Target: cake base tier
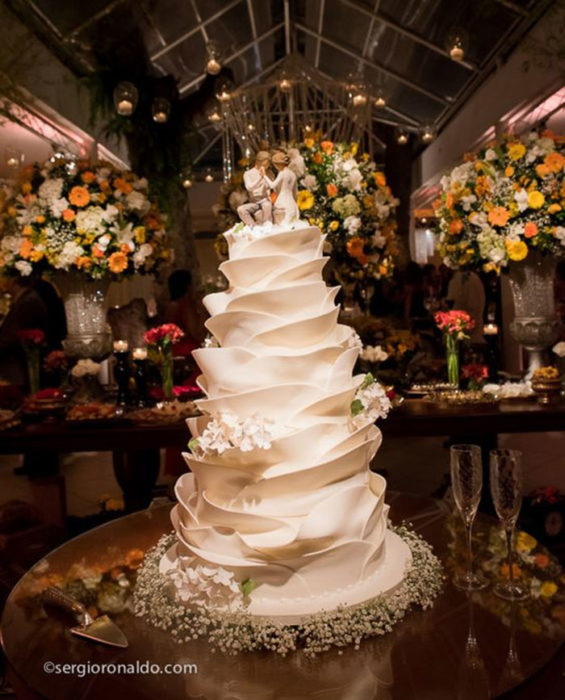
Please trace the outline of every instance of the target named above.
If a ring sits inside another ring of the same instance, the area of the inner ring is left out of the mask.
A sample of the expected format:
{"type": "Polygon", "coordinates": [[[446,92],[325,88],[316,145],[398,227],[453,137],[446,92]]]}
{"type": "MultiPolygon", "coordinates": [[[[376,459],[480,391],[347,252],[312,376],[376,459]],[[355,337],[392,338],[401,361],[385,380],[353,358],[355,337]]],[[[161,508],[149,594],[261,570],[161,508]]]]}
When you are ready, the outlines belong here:
{"type": "MultiPolygon", "coordinates": [[[[325,591],[322,595],[297,598],[258,598],[254,600],[252,594],[250,603],[245,612],[259,618],[286,625],[296,625],[305,623],[308,617],[324,612],[330,612],[340,608],[349,608],[365,604],[376,598],[393,593],[401,584],[412,562],[412,555],[409,547],[401,537],[391,530],[387,530],[378,567],[371,575],[355,584],[333,591],[325,591]]],[[[174,544],[161,559],[159,566],[160,573],[164,575],[176,566],[176,544],[174,544]]]]}

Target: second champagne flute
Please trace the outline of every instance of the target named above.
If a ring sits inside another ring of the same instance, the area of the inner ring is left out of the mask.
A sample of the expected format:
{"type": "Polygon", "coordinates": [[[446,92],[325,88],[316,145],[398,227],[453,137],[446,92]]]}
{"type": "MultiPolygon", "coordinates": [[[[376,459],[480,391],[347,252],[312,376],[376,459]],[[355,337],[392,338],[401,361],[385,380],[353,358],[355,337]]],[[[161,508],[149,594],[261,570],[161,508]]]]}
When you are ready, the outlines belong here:
{"type": "Polygon", "coordinates": [[[467,540],[468,568],[465,573],[455,575],[454,584],[459,588],[469,591],[484,589],[488,584],[488,580],[473,571],[472,534],[472,527],[477,511],[481,496],[482,486],[482,464],[480,447],[476,445],[460,444],[450,447],[450,459],[452,488],[456,504],[461,514],[466,530],[467,540]]]}

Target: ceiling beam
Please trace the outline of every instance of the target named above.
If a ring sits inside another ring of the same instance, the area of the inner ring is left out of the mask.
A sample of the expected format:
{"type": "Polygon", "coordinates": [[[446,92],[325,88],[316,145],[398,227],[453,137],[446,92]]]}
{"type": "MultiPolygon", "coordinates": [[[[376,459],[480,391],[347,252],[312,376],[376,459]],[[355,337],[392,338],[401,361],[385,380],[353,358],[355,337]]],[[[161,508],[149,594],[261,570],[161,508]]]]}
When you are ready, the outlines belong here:
{"type": "Polygon", "coordinates": [[[209,24],[217,20],[241,2],[241,0],[233,0],[224,7],[206,19],[199,25],[194,27],[158,51],[151,55],[150,59],[152,62],[157,60],[177,46],[202,30],[200,26],[205,27],[209,24]]]}
{"type": "Polygon", "coordinates": [[[203,22],[197,7],[195,0],[190,0],[191,5],[197,22],[197,26],[202,35],[203,40],[205,45],[209,43],[209,37],[206,28],[205,24],[203,22]]]}
{"type": "Polygon", "coordinates": [[[284,0],[284,16],[285,38],[285,50],[287,56],[291,53],[291,28],[290,9],[290,5],[289,0],[284,0]]]}
{"type": "Polygon", "coordinates": [[[321,41],[359,62],[359,63],[376,69],[380,71],[384,74],[433,100],[441,104],[446,105],[450,104],[449,100],[430,91],[398,73],[372,60],[365,59],[362,55],[346,47],[342,44],[325,36],[321,35],[302,24],[296,23],[297,28],[307,34],[316,38],[320,37],[321,41]]]}
{"type": "MultiPolygon", "coordinates": [[[[318,23],[317,31],[320,36],[322,35],[325,7],[325,0],[320,0],[318,23]]],[[[316,41],[316,45],[314,66],[316,69],[319,67],[321,46],[321,40],[319,37],[316,41]]]]}
{"type": "Polygon", "coordinates": [[[255,51],[256,58],[260,71],[263,68],[262,63],[261,56],[257,39],[257,31],[254,11],[253,4],[252,0],[247,0],[247,7],[250,23],[253,39],[255,43],[254,51],[255,51]]]}
{"type": "Polygon", "coordinates": [[[497,3],[502,5],[516,14],[520,15],[523,17],[529,17],[530,15],[529,11],[522,7],[516,3],[509,0],[495,0],[497,3]]]}
{"type": "MultiPolygon", "coordinates": [[[[227,65],[254,46],[278,31],[284,26],[284,22],[280,22],[267,31],[257,37],[257,39],[247,43],[241,47],[236,51],[226,58],[223,62],[224,65],[227,65]]],[[[206,73],[203,72],[191,81],[182,85],[179,89],[179,93],[182,95],[200,82],[206,77],[206,73]]]]}
{"type": "Polygon", "coordinates": [[[116,7],[124,2],[124,0],[114,0],[106,5],[97,12],[90,16],[84,21],[82,22],[69,32],[69,36],[74,36],[82,32],[84,29],[111,13],[116,7]]]}
{"type": "Polygon", "coordinates": [[[366,37],[364,44],[362,55],[366,58],[368,55],[369,45],[373,32],[374,25],[376,18],[376,14],[378,10],[380,4],[380,0],[376,0],[372,11],[369,25],[366,37]]]}
{"type": "MultiPolygon", "coordinates": [[[[398,33],[425,47],[451,61],[449,53],[446,49],[435,44],[409,29],[379,14],[377,9],[372,11],[357,0],[339,0],[344,4],[352,8],[371,19],[372,22],[376,21],[398,33]]],[[[478,71],[478,66],[473,62],[466,60],[458,62],[458,64],[472,71],[478,71]]]]}

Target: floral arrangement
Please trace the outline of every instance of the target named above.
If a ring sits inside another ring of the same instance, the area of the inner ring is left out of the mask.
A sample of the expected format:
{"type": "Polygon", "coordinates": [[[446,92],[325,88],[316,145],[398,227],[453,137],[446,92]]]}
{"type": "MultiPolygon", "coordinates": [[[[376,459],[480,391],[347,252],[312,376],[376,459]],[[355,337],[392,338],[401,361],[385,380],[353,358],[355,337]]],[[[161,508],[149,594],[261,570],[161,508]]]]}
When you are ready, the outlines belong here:
{"type": "Polygon", "coordinates": [[[453,336],[458,340],[468,339],[468,331],[472,329],[475,325],[473,320],[467,312],[459,310],[452,310],[445,312],[437,312],[434,316],[435,323],[440,330],[447,335],[453,336]]]}
{"type": "Polygon", "coordinates": [[[81,359],[75,364],[71,370],[71,376],[76,379],[80,379],[87,376],[96,376],[99,374],[101,366],[100,364],[90,359],[81,359]]]}
{"type": "Polygon", "coordinates": [[[451,267],[482,267],[486,271],[499,270],[511,261],[523,261],[532,250],[550,254],[565,253],[565,139],[546,132],[532,132],[522,137],[508,136],[496,143],[492,143],[475,154],[467,154],[464,163],[459,165],[441,180],[441,195],[435,206],[438,223],[438,246],[445,264],[451,267]]]}
{"type": "Polygon", "coordinates": [[[40,370],[41,346],[45,340],[45,334],[43,330],[39,329],[22,329],[17,332],[17,336],[23,348],[27,362],[29,386],[31,394],[35,394],[40,389],[40,370]]]}
{"type": "Polygon", "coordinates": [[[474,327],[475,322],[467,312],[460,310],[453,310],[445,312],[436,312],[434,319],[437,326],[443,333],[445,340],[447,355],[447,366],[448,382],[457,387],[459,386],[459,358],[458,347],[459,341],[469,338],[468,331],[474,327]]]}
{"type": "Polygon", "coordinates": [[[488,366],[478,363],[469,363],[462,366],[461,369],[463,378],[467,380],[469,390],[476,390],[481,388],[488,377],[488,366]]]}
{"type": "Polygon", "coordinates": [[[399,201],[393,197],[384,174],[366,152],[357,159],[358,145],[338,143],[314,138],[305,138],[299,149],[304,162],[304,173],[297,172],[299,179],[298,206],[304,217],[317,226],[327,235],[326,245],[336,266],[336,275],[340,282],[386,278],[391,275],[394,265],[393,259],[396,251],[395,234],[396,225],[395,211],[399,201]]]}
{"type": "Polygon", "coordinates": [[[120,172],[108,163],[93,164],[86,160],[74,161],[53,157],[46,162],[25,168],[10,198],[5,201],[0,214],[0,271],[28,276],[33,272],[76,271],[91,278],[151,273],[163,262],[171,260],[171,250],[166,246],[165,218],[148,196],[148,181],[130,172],[120,172]]]}
{"type": "Polygon", "coordinates": [[[380,345],[374,346],[368,345],[364,346],[360,353],[360,359],[366,362],[375,364],[383,362],[387,360],[389,356],[383,349],[380,345]]]}
{"type": "Polygon", "coordinates": [[[370,423],[374,423],[378,419],[385,418],[392,407],[392,404],[387,394],[385,389],[374,377],[371,373],[367,373],[356,393],[351,405],[352,424],[354,428],[359,428],[370,423]]]}
{"type": "Polygon", "coordinates": [[[168,323],[149,329],[144,335],[145,342],[149,345],[154,345],[161,348],[169,345],[173,345],[183,338],[184,332],[176,325],[172,323],[168,323]]]}
{"type": "Polygon", "coordinates": [[[45,358],[43,364],[44,369],[48,372],[58,372],[68,369],[69,360],[65,352],[61,350],[51,350],[45,358]]]}
{"type": "Polygon", "coordinates": [[[172,323],[168,323],[152,328],[145,332],[144,339],[147,344],[154,347],[158,352],[161,362],[161,373],[163,394],[166,400],[171,400],[173,397],[173,345],[181,340],[185,333],[176,325],[172,323]]]}
{"type": "Polygon", "coordinates": [[[558,369],[552,366],[544,366],[533,371],[532,377],[532,381],[554,381],[560,379],[560,374],[558,369]]]}
{"type": "Polygon", "coordinates": [[[242,592],[233,572],[228,571],[222,567],[209,567],[195,560],[190,563],[184,561],[182,567],[178,561],[175,567],[167,571],[167,577],[173,585],[175,598],[196,608],[207,610],[217,608],[231,608],[241,604],[242,592]]]}
{"type": "MultiPolygon", "coordinates": [[[[326,235],[326,251],[335,263],[335,273],[341,283],[386,278],[392,273],[396,248],[395,232],[396,228],[395,211],[399,201],[393,197],[385,176],[365,152],[357,159],[358,147],[357,143],[334,143],[315,136],[288,150],[291,166],[297,176],[299,188],[297,202],[301,217],[318,226],[326,235]]],[[[242,172],[237,172],[229,183],[221,188],[221,200],[214,208],[220,230],[226,230],[238,222],[237,207],[246,201],[242,172]]],[[[224,236],[219,235],[216,242],[216,250],[220,258],[227,257],[227,246],[224,236]]],[[[248,160],[241,160],[240,166],[248,166],[248,160]]]]}
{"type": "Polygon", "coordinates": [[[201,457],[212,453],[223,454],[227,449],[237,448],[243,452],[251,451],[255,449],[262,449],[267,450],[271,448],[272,441],[275,436],[274,431],[275,426],[273,421],[263,418],[257,414],[243,419],[230,412],[223,412],[217,415],[213,416],[200,436],[190,440],[189,447],[195,456],[201,457]]]}
{"type": "MultiPolygon", "coordinates": [[[[305,623],[297,625],[278,625],[268,620],[251,616],[245,610],[243,600],[239,610],[227,615],[225,611],[189,606],[173,597],[168,577],[159,571],[159,564],[164,554],[177,541],[174,534],[164,535],[153,549],[149,550],[139,571],[133,593],[133,612],[159,629],[170,632],[180,644],[203,637],[212,648],[233,656],[242,652],[269,651],[285,656],[300,648],[309,658],[332,648],[343,648],[352,644],[358,650],[362,640],[386,634],[414,607],[429,608],[442,588],[443,574],[441,565],[428,544],[412,530],[402,526],[393,529],[409,547],[412,555],[411,565],[399,587],[390,596],[380,597],[363,605],[312,616],[305,623]]],[[[244,597],[253,588],[253,582],[249,579],[239,584],[244,597]]]]}

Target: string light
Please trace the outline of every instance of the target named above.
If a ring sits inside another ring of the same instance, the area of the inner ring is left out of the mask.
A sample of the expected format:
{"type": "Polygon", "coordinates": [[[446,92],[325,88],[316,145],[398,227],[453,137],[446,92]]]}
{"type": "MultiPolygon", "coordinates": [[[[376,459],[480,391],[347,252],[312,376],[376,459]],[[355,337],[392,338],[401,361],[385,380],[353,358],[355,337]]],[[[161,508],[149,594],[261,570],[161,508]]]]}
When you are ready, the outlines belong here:
{"type": "Polygon", "coordinates": [[[423,143],[428,144],[434,140],[436,136],[436,132],[433,126],[429,125],[425,125],[421,131],[421,139],[423,143]]]}

